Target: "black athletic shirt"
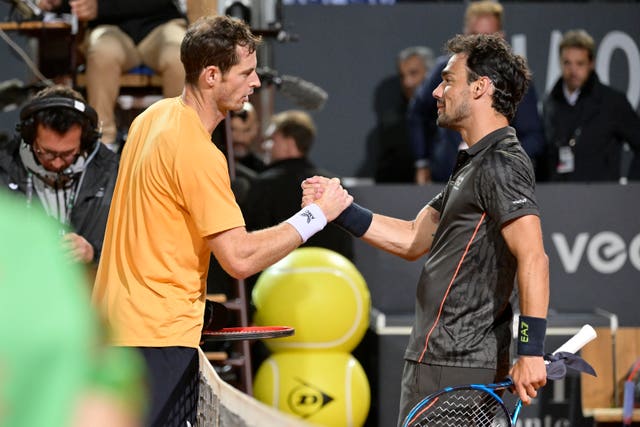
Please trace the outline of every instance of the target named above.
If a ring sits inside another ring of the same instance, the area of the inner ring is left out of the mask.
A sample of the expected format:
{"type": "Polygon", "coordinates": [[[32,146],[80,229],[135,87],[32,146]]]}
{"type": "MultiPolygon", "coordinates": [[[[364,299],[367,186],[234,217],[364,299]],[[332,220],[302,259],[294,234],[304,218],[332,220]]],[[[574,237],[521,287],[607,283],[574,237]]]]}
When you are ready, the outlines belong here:
{"type": "Polygon", "coordinates": [[[501,228],[506,222],[522,216],[539,214],[535,194],[535,177],[530,159],[521,147],[513,128],[505,127],[492,132],[470,148],[459,152],[456,167],[443,192],[430,203],[442,215],[435,235],[430,254],[425,264],[418,284],[415,322],[405,355],[405,359],[431,364],[450,366],[501,369],[509,366],[509,349],[511,337],[512,310],[509,301],[514,285],[516,269],[516,259],[510,252],[501,234],[501,228]]]}

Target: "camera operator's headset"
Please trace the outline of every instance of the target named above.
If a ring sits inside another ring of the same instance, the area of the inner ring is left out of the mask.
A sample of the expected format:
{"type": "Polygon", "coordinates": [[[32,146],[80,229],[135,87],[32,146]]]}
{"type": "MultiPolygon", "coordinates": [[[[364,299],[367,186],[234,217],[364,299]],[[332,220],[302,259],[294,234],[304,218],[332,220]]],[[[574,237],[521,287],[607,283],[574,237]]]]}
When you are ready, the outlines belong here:
{"type": "Polygon", "coordinates": [[[81,113],[81,118],[80,123],[82,128],[81,141],[81,152],[91,152],[101,137],[101,133],[99,129],[97,112],[90,106],[84,102],[76,99],[66,97],[57,96],[32,99],[20,112],[20,123],[16,125],[16,130],[20,135],[23,141],[32,146],[35,139],[37,131],[37,126],[35,116],[38,112],[46,109],[55,108],[66,108],[81,113]]]}

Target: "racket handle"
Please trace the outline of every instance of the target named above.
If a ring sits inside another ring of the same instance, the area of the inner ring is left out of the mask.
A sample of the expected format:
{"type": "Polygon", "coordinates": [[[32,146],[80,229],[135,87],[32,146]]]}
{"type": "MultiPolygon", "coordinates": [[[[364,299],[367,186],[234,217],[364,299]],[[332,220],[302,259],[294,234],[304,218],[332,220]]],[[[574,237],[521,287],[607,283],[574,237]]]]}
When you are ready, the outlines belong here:
{"type": "Polygon", "coordinates": [[[624,385],[623,410],[623,426],[630,426],[632,422],[633,411],[634,405],[634,399],[635,385],[633,381],[625,381],[624,385]]]}
{"type": "Polygon", "coordinates": [[[596,332],[592,326],[585,324],[580,330],[580,331],[571,338],[552,353],[555,354],[561,352],[565,352],[574,353],[578,352],[582,347],[597,337],[596,332]]]}

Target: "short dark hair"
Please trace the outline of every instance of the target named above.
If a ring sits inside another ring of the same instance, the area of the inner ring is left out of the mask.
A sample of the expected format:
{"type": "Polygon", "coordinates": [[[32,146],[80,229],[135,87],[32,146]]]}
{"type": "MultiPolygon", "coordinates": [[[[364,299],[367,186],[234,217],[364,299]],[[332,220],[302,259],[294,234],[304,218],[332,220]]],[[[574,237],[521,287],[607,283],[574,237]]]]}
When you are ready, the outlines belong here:
{"type": "Polygon", "coordinates": [[[566,48],[572,48],[583,49],[587,51],[589,60],[593,61],[595,54],[595,44],[593,38],[584,30],[579,29],[567,31],[564,35],[559,45],[559,54],[561,55],[563,50],[566,48]]]}
{"type": "Polygon", "coordinates": [[[76,125],[81,125],[81,151],[86,152],[92,150],[100,136],[96,113],[86,102],[80,93],[67,86],[60,84],[47,87],[36,93],[22,111],[21,115],[28,111],[32,111],[22,121],[18,127],[25,142],[31,145],[35,138],[39,124],[60,134],[68,132],[70,128],[76,125]],[[68,108],[52,105],[47,106],[47,100],[56,101],[60,98],[79,101],[92,113],[72,108],[68,108]]]}
{"type": "Polygon", "coordinates": [[[226,16],[203,16],[189,26],[181,44],[181,60],[185,69],[186,84],[195,84],[202,70],[208,66],[213,65],[217,66],[223,74],[240,61],[236,51],[237,46],[247,47],[250,53],[254,52],[261,41],[260,37],[252,34],[248,25],[240,20],[226,16]]]}
{"type": "Polygon", "coordinates": [[[527,90],[531,79],[531,75],[524,58],[513,53],[506,41],[500,35],[490,35],[480,34],[476,35],[458,35],[448,41],[446,46],[450,53],[465,55],[468,73],[468,84],[483,76],[490,78],[495,88],[493,96],[492,107],[511,121],[514,116],[518,105],[527,90]]]}
{"type": "Polygon", "coordinates": [[[298,149],[302,153],[306,155],[310,150],[316,135],[316,128],[310,115],[304,111],[298,110],[288,110],[272,116],[271,123],[274,125],[273,132],[280,132],[283,136],[293,138],[298,149]]]}

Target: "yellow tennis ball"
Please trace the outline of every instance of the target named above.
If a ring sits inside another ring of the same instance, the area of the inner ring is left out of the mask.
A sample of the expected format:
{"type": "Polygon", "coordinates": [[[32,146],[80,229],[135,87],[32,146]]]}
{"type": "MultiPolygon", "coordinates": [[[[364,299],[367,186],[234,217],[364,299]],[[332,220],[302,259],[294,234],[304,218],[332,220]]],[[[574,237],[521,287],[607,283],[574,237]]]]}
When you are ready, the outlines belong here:
{"type": "Polygon", "coordinates": [[[370,295],[365,280],[351,261],[336,252],[322,248],[309,247],[297,249],[280,261],[267,269],[261,274],[252,292],[252,297],[256,310],[254,321],[257,325],[292,326],[296,333],[291,337],[267,340],[266,345],[273,351],[299,351],[318,350],[351,352],[361,340],[368,326],[370,307],[370,295]]]}
{"type": "Polygon", "coordinates": [[[348,352],[276,352],[263,362],[256,373],[253,392],[256,399],[281,411],[293,414],[313,424],[331,427],[349,427],[362,426],[366,420],[370,405],[370,388],[365,372],[358,361],[348,352]]]}

